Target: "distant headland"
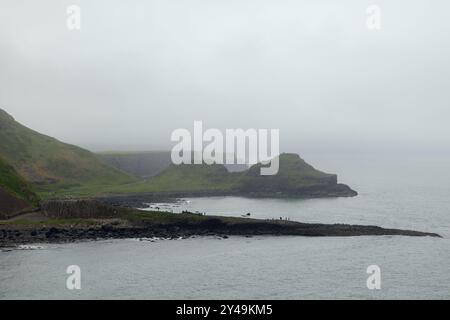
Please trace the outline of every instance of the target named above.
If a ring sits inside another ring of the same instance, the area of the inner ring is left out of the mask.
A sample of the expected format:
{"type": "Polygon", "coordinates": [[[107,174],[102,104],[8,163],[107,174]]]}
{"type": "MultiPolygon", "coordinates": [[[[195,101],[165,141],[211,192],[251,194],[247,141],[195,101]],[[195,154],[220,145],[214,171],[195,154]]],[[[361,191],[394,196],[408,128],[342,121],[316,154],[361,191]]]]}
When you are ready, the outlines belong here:
{"type": "MultiPolygon", "coordinates": [[[[307,163],[296,154],[285,153],[278,156],[279,170],[275,176],[260,176],[261,162],[239,171],[234,171],[221,164],[188,164],[172,165],[168,152],[119,154],[95,154],[87,150],[61,142],[54,138],[43,135],[20,124],[11,116],[0,108],[0,158],[11,167],[29,184],[42,199],[66,197],[90,197],[108,194],[117,194],[126,195],[146,193],[198,196],[217,195],[236,195],[254,197],[298,197],[303,198],[356,196],[358,193],[345,184],[338,183],[337,175],[325,173],[316,169],[307,163]]],[[[7,184],[0,180],[0,188],[7,184]]]]}

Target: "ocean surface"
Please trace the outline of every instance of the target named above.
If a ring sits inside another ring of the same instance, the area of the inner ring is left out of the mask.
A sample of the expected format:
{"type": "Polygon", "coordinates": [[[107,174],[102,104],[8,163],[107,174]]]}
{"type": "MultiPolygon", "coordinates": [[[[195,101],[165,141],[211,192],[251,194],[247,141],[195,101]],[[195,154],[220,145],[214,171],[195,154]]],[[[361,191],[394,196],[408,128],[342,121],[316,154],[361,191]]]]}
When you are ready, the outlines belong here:
{"type": "Polygon", "coordinates": [[[381,158],[373,156],[331,157],[316,155],[304,158],[319,169],[338,174],[341,182],[346,183],[359,192],[358,197],[348,198],[300,200],[274,199],[251,199],[235,197],[189,198],[174,204],[152,204],[161,208],[169,208],[175,212],[185,210],[204,212],[209,215],[215,214],[240,216],[249,212],[253,218],[281,219],[280,217],[305,222],[342,223],[367,224],[440,233],[443,238],[390,236],[309,238],[288,236],[232,237],[225,239],[213,237],[199,237],[181,240],[163,240],[141,241],[137,239],[84,242],[69,244],[38,244],[0,253],[0,299],[277,299],[450,299],[450,158],[414,156],[381,158]],[[66,289],[66,270],[69,265],[78,265],[81,270],[81,290],[66,289]],[[369,276],[366,271],[369,265],[377,265],[381,272],[381,289],[369,290],[366,283],[369,276]]]}

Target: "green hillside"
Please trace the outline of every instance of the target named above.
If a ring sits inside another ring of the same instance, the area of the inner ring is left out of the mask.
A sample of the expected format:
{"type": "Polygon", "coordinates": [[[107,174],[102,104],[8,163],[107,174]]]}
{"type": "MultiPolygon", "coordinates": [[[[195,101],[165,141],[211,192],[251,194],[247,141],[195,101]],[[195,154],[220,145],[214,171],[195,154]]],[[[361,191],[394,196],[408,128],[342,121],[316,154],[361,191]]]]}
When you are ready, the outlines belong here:
{"type": "Polygon", "coordinates": [[[32,208],[37,206],[39,202],[39,198],[34,192],[29,184],[15,171],[13,167],[8,164],[2,159],[0,157],[0,217],[3,218],[7,216],[26,209],[32,208]]]}
{"type": "Polygon", "coordinates": [[[277,196],[314,197],[343,196],[353,196],[357,193],[344,184],[337,184],[337,175],[324,173],[315,169],[296,154],[280,154],[279,159],[279,172],[272,176],[260,176],[261,164],[257,164],[245,171],[231,173],[222,165],[173,165],[149,180],[112,188],[107,191],[115,193],[139,193],[144,192],[181,193],[195,195],[217,194],[224,195],[277,196]]]}
{"type": "Polygon", "coordinates": [[[279,156],[279,172],[275,175],[260,175],[261,164],[256,164],[246,171],[242,172],[240,176],[236,191],[241,194],[245,194],[257,196],[304,197],[326,197],[357,196],[356,192],[346,185],[338,183],[337,179],[337,175],[325,173],[316,169],[307,163],[297,154],[284,153],[279,156]]]}
{"type": "Polygon", "coordinates": [[[34,205],[38,205],[38,198],[30,184],[23,179],[15,170],[15,169],[0,158],[0,187],[9,192],[13,194],[19,198],[27,201],[34,205]]]}
{"type": "MultiPolygon", "coordinates": [[[[99,156],[108,164],[120,170],[139,178],[148,179],[155,176],[172,165],[171,151],[137,151],[135,152],[108,152],[98,153],[99,156]]],[[[240,172],[248,169],[248,166],[244,164],[225,164],[225,166],[229,172],[240,172]]]]}
{"type": "Polygon", "coordinates": [[[160,192],[196,192],[227,191],[231,191],[237,181],[234,179],[235,174],[229,173],[225,167],[221,165],[189,165],[183,164],[181,165],[172,165],[154,177],[149,180],[139,181],[141,182],[126,185],[111,189],[108,191],[121,193],[160,192]]]}
{"type": "Polygon", "coordinates": [[[131,176],[106,164],[94,154],[84,149],[61,142],[51,137],[41,134],[26,127],[17,122],[8,113],[0,109],[0,156],[13,166],[19,174],[29,181],[38,186],[41,191],[61,190],[63,188],[82,186],[89,186],[93,188],[104,185],[125,183],[135,181],[131,176]]]}
{"type": "Polygon", "coordinates": [[[296,154],[282,154],[279,158],[279,170],[277,174],[264,176],[260,175],[261,164],[257,164],[253,166],[248,170],[242,174],[238,188],[243,192],[247,191],[252,192],[256,191],[263,192],[294,192],[307,187],[318,186],[325,186],[337,184],[337,176],[333,174],[328,174],[317,170],[302,159],[296,154]]]}
{"type": "Polygon", "coordinates": [[[353,196],[357,193],[345,185],[337,183],[337,176],[319,171],[308,164],[296,154],[282,154],[279,158],[279,173],[272,176],[260,176],[261,165],[257,164],[248,169],[231,172],[223,165],[171,165],[168,152],[129,153],[96,155],[79,147],[67,144],[32,130],[15,121],[10,115],[0,109],[0,156],[8,163],[26,180],[32,183],[41,197],[78,196],[90,196],[108,193],[174,193],[190,195],[210,195],[277,196],[312,197],[345,196],[353,196]],[[138,179],[147,176],[151,177],[146,180],[138,179]]]}

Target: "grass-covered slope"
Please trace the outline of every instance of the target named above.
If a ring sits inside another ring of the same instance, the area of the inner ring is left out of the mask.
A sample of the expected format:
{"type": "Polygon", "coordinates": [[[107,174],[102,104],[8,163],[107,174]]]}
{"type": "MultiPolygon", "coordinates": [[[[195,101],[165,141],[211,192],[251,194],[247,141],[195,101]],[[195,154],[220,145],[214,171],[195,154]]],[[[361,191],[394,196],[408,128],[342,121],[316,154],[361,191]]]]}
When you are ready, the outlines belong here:
{"type": "Polygon", "coordinates": [[[26,127],[17,122],[5,110],[0,109],[0,156],[13,166],[19,174],[29,181],[40,186],[44,190],[49,190],[84,185],[93,187],[108,184],[119,184],[134,181],[131,176],[106,164],[94,154],[82,148],[61,142],[51,137],[41,134],[26,127]]]}
{"type": "Polygon", "coordinates": [[[357,193],[345,185],[337,183],[337,176],[333,174],[328,174],[317,170],[307,163],[296,154],[280,154],[279,159],[279,170],[277,174],[272,176],[264,176],[260,175],[261,164],[257,164],[245,171],[231,173],[222,165],[173,165],[151,179],[109,190],[118,193],[142,193],[146,192],[175,193],[198,195],[218,194],[223,195],[277,196],[316,197],[341,196],[353,196],[357,193]]]}
{"type": "Polygon", "coordinates": [[[235,174],[229,173],[223,165],[208,165],[204,164],[198,165],[191,165],[184,164],[180,165],[172,165],[168,168],[149,180],[136,183],[121,187],[116,191],[123,192],[132,192],[136,193],[143,192],[176,192],[185,193],[198,192],[204,193],[222,191],[232,191],[237,181],[234,179],[235,174]]]}
{"type": "Polygon", "coordinates": [[[241,174],[237,188],[239,192],[253,194],[261,196],[270,195],[307,197],[348,196],[353,196],[357,193],[345,185],[337,183],[337,175],[325,173],[316,169],[307,163],[296,154],[290,154],[286,153],[279,156],[279,170],[277,174],[264,176],[260,175],[261,164],[257,164],[253,166],[248,170],[241,174]]]}
{"type": "MultiPolygon", "coordinates": [[[[139,178],[148,179],[157,175],[172,165],[171,151],[142,151],[140,152],[106,152],[98,153],[98,156],[108,164],[120,170],[139,178]]],[[[225,164],[225,166],[229,172],[239,172],[247,170],[248,166],[244,164],[225,164]]]]}
{"type": "Polygon", "coordinates": [[[38,205],[39,199],[31,187],[15,170],[15,169],[0,158],[0,217],[3,218],[24,210],[36,207],[38,205]]]}
{"type": "Polygon", "coordinates": [[[143,159],[143,153],[116,155],[97,155],[76,146],[67,144],[32,130],[15,121],[10,115],[0,109],[0,156],[8,163],[23,177],[34,185],[42,197],[77,196],[92,196],[108,193],[172,193],[196,195],[213,195],[285,196],[306,197],[351,196],[357,194],[347,186],[337,183],[337,175],[327,174],[315,169],[295,154],[281,154],[279,160],[279,173],[273,176],[260,176],[260,163],[244,171],[230,172],[224,165],[172,165],[168,163],[169,153],[163,152],[158,155],[158,161],[154,160],[155,154],[147,153],[143,159]],[[133,175],[141,177],[149,173],[154,176],[147,180],[141,180],[117,168],[129,171],[136,170],[133,175]],[[115,168],[102,161],[108,157],[108,162],[118,164],[115,168]]]}

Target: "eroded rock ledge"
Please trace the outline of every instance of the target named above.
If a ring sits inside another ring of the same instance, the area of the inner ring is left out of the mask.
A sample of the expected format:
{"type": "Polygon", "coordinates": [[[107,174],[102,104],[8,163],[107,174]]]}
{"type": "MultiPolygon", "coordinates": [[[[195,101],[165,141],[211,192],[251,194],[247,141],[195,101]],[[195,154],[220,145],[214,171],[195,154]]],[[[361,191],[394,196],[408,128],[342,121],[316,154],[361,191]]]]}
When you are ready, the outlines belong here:
{"type": "Polygon", "coordinates": [[[151,212],[103,204],[96,201],[86,200],[73,200],[69,201],[53,201],[43,204],[42,211],[9,220],[0,221],[0,247],[15,244],[46,242],[69,242],[88,239],[96,239],[151,238],[155,237],[170,238],[184,238],[194,236],[215,236],[226,237],[232,235],[246,236],[265,235],[279,236],[283,235],[325,237],[398,235],[403,236],[424,236],[439,237],[439,234],[410,230],[390,229],[373,226],[338,224],[317,224],[278,220],[266,220],[234,217],[208,216],[191,213],[176,214],[165,212],[151,212]]]}

